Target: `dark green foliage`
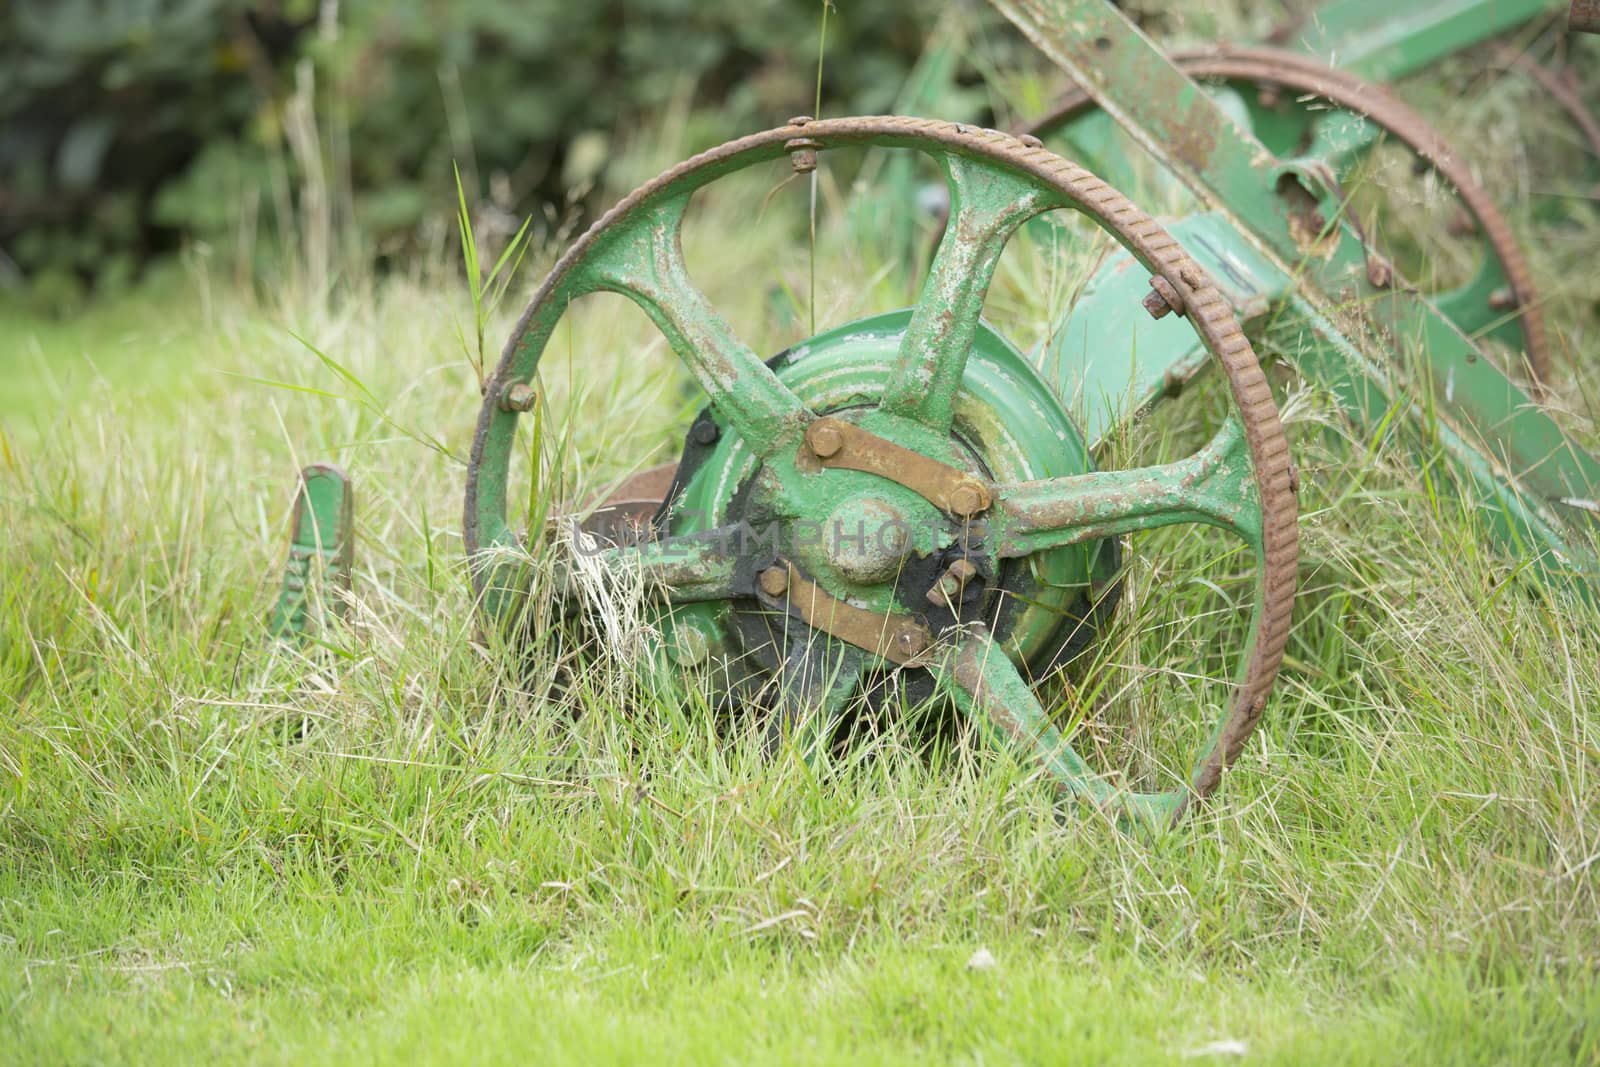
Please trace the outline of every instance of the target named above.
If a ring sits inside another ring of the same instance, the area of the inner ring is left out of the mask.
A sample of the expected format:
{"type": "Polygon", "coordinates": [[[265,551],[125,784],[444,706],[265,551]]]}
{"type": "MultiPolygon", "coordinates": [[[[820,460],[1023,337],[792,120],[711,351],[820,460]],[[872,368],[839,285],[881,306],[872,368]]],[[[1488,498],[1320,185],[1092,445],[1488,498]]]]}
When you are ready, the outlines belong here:
{"type": "MultiPolygon", "coordinates": [[[[320,225],[366,256],[406,255],[424,219],[443,218],[452,200],[452,162],[459,162],[470,189],[513,217],[536,212],[542,202],[569,200],[600,176],[610,149],[674,97],[722,112],[721,134],[730,137],[812,109],[821,3],[774,0],[711,4],[682,0],[619,0],[581,5],[555,0],[343,0],[15,0],[0,10],[0,250],[8,280],[70,293],[87,283],[113,281],[190,237],[256,250],[268,238],[320,225]],[[570,153],[574,138],[586,133],[587,152],[570,153]]],[[[823,95],[833,113],[888,110],[942,6],[927,0],[849,4],[830,13],[823,95]]]]}

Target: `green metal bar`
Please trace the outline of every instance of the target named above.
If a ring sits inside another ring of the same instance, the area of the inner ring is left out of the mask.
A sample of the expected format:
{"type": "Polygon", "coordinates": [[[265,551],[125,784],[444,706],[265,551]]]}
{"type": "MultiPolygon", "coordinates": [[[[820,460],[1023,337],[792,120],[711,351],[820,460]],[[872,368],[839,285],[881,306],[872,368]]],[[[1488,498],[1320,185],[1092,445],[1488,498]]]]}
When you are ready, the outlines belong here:
{"type": "Polygon", "coordinates": [[[737,555],[740,538],[749,535],[735,525],[698,533],[632,545],[586,549],[582,533],[576,533],[573,558],[562,562],[563,572],[558,576],[562,587],[572,592],[582,583],[584,574],[632,575],[676,604],[729,599],[737,594],[737,555]]]}
{"type": "Polygon", "coordinates": [[[762,459],[796,437],[809,417],[804,407],[722,317],[690,279],[681,248],[681,225],[693,189],[658,203],[625,220],[607,245],[597,249],[586,270],[593,288],[618,292],[635,301],[651,318],[699,383],[713,405],[762,459]]]}
{"type": "Polygon", "coordinates": [[[1078,754],[999,645],[980,626],[930,662],[929,667],[937,681],[975,725],[982,739],[997,750],[1010,753],[1025,765],[1043,770],[1058,788],[1069,795],[1092,804],[1113,817],[1125,829],[1147,832],[1169,824],[1186,803],[1186,792],[1138,793],[1117,787],[1096,772],[1078,754]]]}
{"type": "Polygon", "coordinates": [[[1566,10],[1566,0],[1399,0],[1337,0],[1321,7],[1290,35],[1287,45],[1370,80],[1389,81],[1420,70],[1452,54],[1502,34],[1537,17],[1566,10]]]}

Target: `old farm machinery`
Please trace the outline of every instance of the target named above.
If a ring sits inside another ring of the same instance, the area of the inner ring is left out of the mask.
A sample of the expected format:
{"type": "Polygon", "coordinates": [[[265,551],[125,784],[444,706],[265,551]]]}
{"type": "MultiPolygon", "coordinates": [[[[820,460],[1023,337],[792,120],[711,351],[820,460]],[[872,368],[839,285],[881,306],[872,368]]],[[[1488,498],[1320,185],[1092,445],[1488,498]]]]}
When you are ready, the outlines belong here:
{"type": "Polygon", "coordinates": [[[983,737],[1041,768],[1060,789],[1130,824],[1168,824],[1215,787],[1261,717],[1288,639],[1297,573],[1297,475],[1270,386],[1248,338],[1268,324],[1297,333],[1296,368],[1329,391],[1358,426],[1408,424],[1418,445],[1448,458],[1458,491],[1507,550],[1531,559],[1547,583],[1593,591],[1600,464],[1568,438],[1537,397],[1552,354],[1528,271],[1504,221],[1457,157],[1419,117],[1358,76],[1392,76],[1545,13],[1535,0],[1417,0],[1403,21],[1368,0],[1343,0],[1290,35],[1299,52],[1246,49],[1165,56],[1106,0],[995,0],[996,4],[1078,87],[1033,133],[1018,135],[917,117],[805,118],[725,144],[670,169],[613,207],[563,256],[535,293],[487,384],[466,489],[465,536],[484,617],[513,633],[522,626],[533,572],[524,534],[508,516],[518,422],[534,403],[534,373],[571,301],[602,290],[626,295],[649,315],[706,396],[676,463],[618,485],[599,510],[636,521],[637,537],[613,520],[603,543],[580,536],[586,564],[638,576],[653,591],[653,618],[674,668],[719,664],[737,693],[766,692],[769,722],[809,747],[823,743],[852,695],[888,674],[950,697],[983,737]],[[678,237],[691,197],[716,180],[786,159],[802,173],[832,149],[885,147],[931,156],[947,184],[949,217],[915,306],[822,332],[768,361],[747,346],[691,280],[678,237]],[[1212,725],[1196,732],[1185,770],[1141,789],[1084,759],[1030,684],[1093,645],[1116,607],[1124,534],[1192,523],[1249,554],[1248,615],[1212,725]],[[1345,211],[1344,175],[1386,133],[1454,189],[1486,248],[1478,274],[1457,288],[1426,293],[1409,283],[1345,211]],[[1032,219],[1073,212],[1117,242],[1042,352],[1029,359],[980,317],[1001,251],[1032,219]],[[1208,442],[1184,459],[1128,469],[1100,469],[1101,444],[1210,367],[1221,374],[1229,409],[1208,442]],[[1197,199],[1198,210],[1161,225],[1092,172],[1123,173],[1112,124],[1197,199]],[[1515,358],[1491,359],[1482,339],[1499,340],[1515,358]]]}

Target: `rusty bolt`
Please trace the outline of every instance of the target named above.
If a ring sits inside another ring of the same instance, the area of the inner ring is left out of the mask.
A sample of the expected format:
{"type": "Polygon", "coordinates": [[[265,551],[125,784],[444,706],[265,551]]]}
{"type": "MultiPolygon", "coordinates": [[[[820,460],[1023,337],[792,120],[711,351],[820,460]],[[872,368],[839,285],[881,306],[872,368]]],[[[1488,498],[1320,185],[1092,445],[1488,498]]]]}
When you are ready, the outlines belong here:
{"type": "Polygon", "coordinates": [[[814,120],[812,116],[806,115],[800,115],[789,118],[788,124],[794,126],[803,126],[808,124],[814,120]]]}
{"type": "MultiPolygon", "coordinates": [[[[789,154],[793,170],[797,173],[808,173],[814,171],[817,165],[817,151],[821,146],[820,142],[811,138],[800,137],[791,139],[785,142],[784,151],[789,154]]],[[[792,125],[802,126],[812,121],[809,116],[799,116],[791,120],[792,125]]]]}
{"type": "Polygon", "coordinates": [[[942,607],[959,599],[964,592],[966,585],[979,574],[977,567],[965,559],[959,559],[952,563],[927,594],[928,601],[936,606],[942,607]]]}
{"type": "Polygon", "coordinates": [[[536,391],[529,385],[525,383],[510,383],[501,390],[499,403],[502,410],[513,412],[527,412],[533,408],[537,399],[536,391]]]}
{"type": "Polygon", "coordinates": [[[812,423],[806,434],[806,442],[815,456],[825,459],[837,454],[843,446],[843,436],[839,428],[828,420],[819,420],[812,423]]]}
{"type": "Polygon", "coordinates": [[[917,627],[908,625],[901,629],[894,638],[894,647],[902,657],[909,658],[915,657],[927,647],[928,641],[926,635],[917,627]]]}
{"type": "Polygon", "coordinates": [[[1567,26],[1570,32],[1600,33],[1600,0],[1572,0],[1569,10],[1567,26]]]}
{"type": "Polygon", "coordinates": [[[984,510],[989,505],[988,494],[982,485],[968,478],[951,491],[949,498],[950,512],[959,517],[968,518],[984,510]]]}
{"type": "Polygon", "coordinates": [[[1499,312],[1505,312],[1513,310],[1519,305],[1515,293],[1508,287],[1503,287],[1492,291],[1488,298],[1488,302],[1490,309],[1499,312]]]}
{"type": "Polygon", "coordinates": [[[1143,299],[1142,304],[1153,318],[1159,320],[1170,312],[1175,312],[1182,317],[1187,311],[1182,297],[1171,283],[1162,276],[1151,276],[1150,283],[1153,290],[1143,299]]]}
{"type": "Polygon", "coordinates": [[[761,590],[771,597],[776,598],[783,596],[788,587],[788,576],[787,569],[780,565],[767,568],[759,575],[759,582],[761,590]]]}
{"type": "Polygon", "coordinates": [[[1043,143],[1038,137],[1031,134],[1022,134],[1019,138],[1020,142],[1024,145],[1031,148],[1043,148],[1043,143]]]}
{"type": "Polygon", "coordinates": [[[978,575],[978,568],[968,560],[963,558],[953,562],[947,570],[947,574],[953,576],[963,585],[978,575]]]}

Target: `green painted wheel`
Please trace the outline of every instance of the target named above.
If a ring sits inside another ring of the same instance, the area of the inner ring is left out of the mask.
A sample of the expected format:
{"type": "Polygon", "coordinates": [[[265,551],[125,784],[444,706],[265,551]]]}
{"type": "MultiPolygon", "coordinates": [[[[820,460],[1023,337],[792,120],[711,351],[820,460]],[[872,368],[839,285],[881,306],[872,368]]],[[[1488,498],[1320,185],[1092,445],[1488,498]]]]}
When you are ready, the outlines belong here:
{"type": "Polygon", "coordinates": [[[777,680],[777,723],[808,747],[819,743],[867,673],[896,666],[950,695],[986,737],[1046,769],[1063,791],[1140,825],[1170,821],[1211,790],[1258,720],[1287,641],[1297,562],[1296,513],[1288,448],[1265,377],[1226,303],[1199,268],[1158,225],[1113,190],[1072,163],[1002,133],[929,120],[877,117],[803,122],[733,141],[671,169],[612,208],[562,257],[529,303],[486,391],[469,467],[464,531],[482,611],[496,625],[516,628],[530,579],[519,535],[507,524],[508,476],[519,410],[546,343],[571,301],[602,289],[631,297],[661,330],[709,399],[647,538],[591,550],[602,564],[642,572],[658,594],[665,646],[680,666],[716,657],[751,665],[777,680]],[[767,363],[748,348],[689,280],[678,233],[692,194],[721,176],[785,156],[847,146],[905,147],[934,157],[951,187],[952,217],[917,306],[820,334],[767,363]],[[1147,267],[1176,310],[1188,317],[1226,378],[1235,413],[1204,450],[1175,464],[1124,471],[1097,471],[1064,408],[1021,354],[979,319],[1000,251],[1023,222],[1052,210],[1076,211],[1107,231],[1147,267]],[[1056,728],[1025,679],[1091,639],[1123,533],[1180,523],[1204,523],[1240,537],[1256,556],[1253,616],[1228,704],[1186,779],[1161,792],[1132,792],[1093,772],[1056,728]]]}

